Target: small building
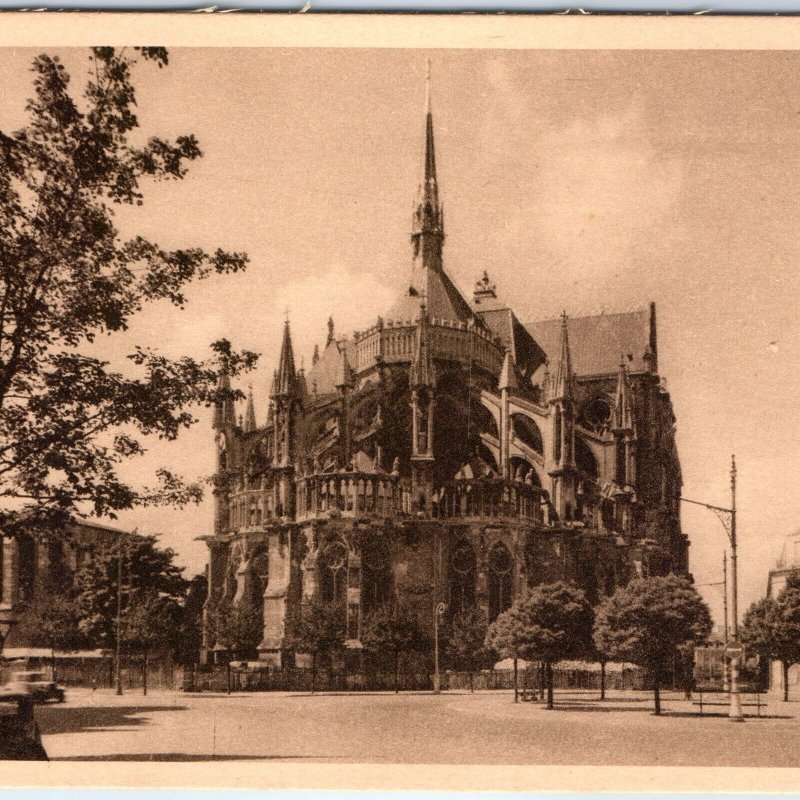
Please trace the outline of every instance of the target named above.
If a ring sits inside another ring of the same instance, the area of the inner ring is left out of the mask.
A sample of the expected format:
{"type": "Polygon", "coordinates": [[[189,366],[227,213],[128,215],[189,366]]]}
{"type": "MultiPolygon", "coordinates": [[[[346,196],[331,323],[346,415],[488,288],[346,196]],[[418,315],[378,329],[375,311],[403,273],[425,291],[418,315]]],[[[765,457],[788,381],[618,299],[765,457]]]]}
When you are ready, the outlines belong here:
{"type": "Polygon", "coordinates": [[[18,612],[17,623],[11,630],[4,644],[5,648],[29,648],[33,644],[25,639],[24,628],[25,613],[35,600],[41,600],[70,586],[75,573],[101,549],[107,548],[114,540],[131,534],[120,529],[88,520],[80,519],[73,522],[67,531],[57,532],[47,540],[30,535],[3,538],[0,550],[0,609],[7,611],[12,609],[18,612]]]}
{"type": "MultiPolygon", "coordinates": [[[[789,535],[785,538],[780,556],[774,568],[769,571],[767,586],[767,597],[776,598],[784,587],[788,576],[794,573],[800,572],[800,530],[789,535]]],[[[769,691],[782,697],[784,690],[782,666],[780,662],[772,661],[769,668],[769,691]]],[[[800,665],[793,665],[788,671],[789,700],[800,699],[800,665]]]]}

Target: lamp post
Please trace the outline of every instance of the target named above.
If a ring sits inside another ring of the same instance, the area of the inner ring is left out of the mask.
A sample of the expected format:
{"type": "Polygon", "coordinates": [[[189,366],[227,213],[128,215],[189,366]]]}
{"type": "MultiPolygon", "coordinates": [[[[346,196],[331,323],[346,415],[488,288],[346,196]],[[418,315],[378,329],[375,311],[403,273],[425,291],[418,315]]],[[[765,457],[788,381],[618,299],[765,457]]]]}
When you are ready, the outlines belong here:
{"type": "Polygon", "coordinates": [[[436,605],[434,612],[434,670],[433,693],[438,695],[441,691],[440,684],[439,651],[439,628],[443,614],[444,614],[447,606],[441,602],[436,605]]]}
{"type": "Polygon", "coordinates": [[[726,644],[726,654],[730,659],[730,685],[729,696],[730,700],[729,717],[732,721],[744,721],[738,682],[739,672],[739,660],[743,652],[742,648],[738,641],[738,596],[737,571],[736,486],[737,472],[735,460],[735,456],[731,456],[730,480],[731,490],[731,508],[726,508],[680,497],[681,501],[701,506],[714,512],[722,524],[728,536],[731,548],[731,628],[732,640],[726,644]]]}

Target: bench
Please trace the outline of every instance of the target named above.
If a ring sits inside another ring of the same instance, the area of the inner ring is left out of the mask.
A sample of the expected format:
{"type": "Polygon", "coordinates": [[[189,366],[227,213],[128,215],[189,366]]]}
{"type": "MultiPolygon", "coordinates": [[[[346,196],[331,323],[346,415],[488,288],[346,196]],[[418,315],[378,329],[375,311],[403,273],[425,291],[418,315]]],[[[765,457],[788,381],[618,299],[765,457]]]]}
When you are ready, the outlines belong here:
{"type": "Polygon", "coordinates": [[[533,702],[538,700],[538,692],[536,689],[524,688],[520,688],[518,692],[520,700],[524,702],[533,702]]]}
{"type": "MultiPolygon", "coordinates": [[[[693,706],[699,706],[700,713],[702,716],[704,706],[729,707],[731,702],[727,699],[723,700],[714,700],[704,699],[703,692],[698,692],[699,700],[693,702],[693,706]]],[[[760,717],[761,708],[766,708],[767,703],[761,700],[760,694],[754,694],[755,702],[748,702],[745,700],[739,700],[742,707],[754,707],[758,710],[756,715],[760,717]]],[[[713,692],[714,695],[721,694],[718,692],[713,692]]]]}

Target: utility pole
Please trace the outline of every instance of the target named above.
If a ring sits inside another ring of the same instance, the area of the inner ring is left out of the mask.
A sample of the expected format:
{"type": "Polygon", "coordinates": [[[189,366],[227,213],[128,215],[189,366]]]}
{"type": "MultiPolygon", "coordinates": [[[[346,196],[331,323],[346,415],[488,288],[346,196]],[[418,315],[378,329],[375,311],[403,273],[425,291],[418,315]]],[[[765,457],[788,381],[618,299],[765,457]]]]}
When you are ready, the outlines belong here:
{"type": "MultiPolygon", "coordinates": [[[[729,641],[728,593],[727,568],[727,551],[723,552],[723,602],[724,624],[724,644],[726,649],[729,641]]],[[[727,657],[723,654],[723,688],[725,692],[729,691],[729,683],[727,657]]]]}
{"type": "MultiPolygon", "coordinates": [[[[737,473],[735,456],[732,456],[730,474],[731,496],[731,507],[727,508],[681,497],[681,501],[704,507],[715,513],[725,529],[731,546],[731,628],[732,640],[726,643],[725,652],[730,659],[729,719],[733,721],[744,721],[738,682],[739,672],[739,661],[744,651],[738,641],[738,597],[737,574],[736,483],[737,473]]],[[[725,579],[727,599],[727,568],[726,566],[725,579]]],[[[727,630],[727,601],[725,606],[727,630]]]]}
{"type": "Polygon", "coordinates": [[[117,559],[117,599],[116,622],[116,643],[115,666],[115,673],[116,695],[122,695],[121,666],[121,627],[122,605],[122,547],[120,546],[118,550],[117,559]]]}
{"type": "Polygon", "coordinates": [[[730,704],[729,719],[736,721],[743,721],[743,716],[738,684],[739,662],[741,651],[738,640],[738,597],[737,574],[736,499],[736,482],[737,474],[735,457],[731,456],[731,505],[730,528],[731,560],[731,629],[733,640],[732,644],[739,649],[732,649],[731,659],[730,704]]]}

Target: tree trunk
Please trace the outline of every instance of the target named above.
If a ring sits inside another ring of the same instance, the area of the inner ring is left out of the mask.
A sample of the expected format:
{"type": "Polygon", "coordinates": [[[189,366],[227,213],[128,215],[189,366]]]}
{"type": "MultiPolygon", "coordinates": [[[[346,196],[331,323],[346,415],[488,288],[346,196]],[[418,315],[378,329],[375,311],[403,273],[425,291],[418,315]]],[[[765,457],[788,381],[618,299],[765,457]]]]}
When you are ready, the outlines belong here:
{"type": "Polygon", "coordinates": [[[471,670],[468,674],[469,675],[469,679],[470,693],[474,693],[474,689],[473,674],[471,670]]]}
{"type": "Polygon", "coordinates": [[[231,694],[231,679],[230,656],[230,652],[226,657],[226,670],[227,694],[231,694]]]}
{"type": "Polygon", "coordinates": [[[519,695],[518,686],[518,659],[515,657],[513,660],[514,684],[514,702],[517,703],[519,702],[518,693],[519,695]]]}
{"type": "Polygon", "coordinates": [[[537,666],[537,678],[539,686],[539,698],[540,700],[544,699],[545,693],[545,668],[543,663],[539,662],[537,666]]]}
{"type": "Polygon", "coordinates": [[[606,661],[601,659],[600,664],[601,669],[600,672],[600,700],[602,701],[606,699],[606,661]]]}
{"type": "Polygon", "coordinates": [[[394,675],[394,688],[395,694],[399,694],[399,670],[400,656],[399,649],[396,648],[395,651],[394,668],[395,666],[394,675]]]}
{"type": "Polygon", "coordinates": [[[657,674],[653,676],[654,684],[653,683],[654,692],[654,704],[655,708],[654,712],[656,716],[661,714],[660,687],[660,676],[657,674]]]}
{"type": "Polygon", "coordinates": [[[145,651],[143,659],[143,695],[147,695],[147,683],[148,661],[148,656],[145,651]]]}
{"type": "Polygon", "coordinates": [[[783,681],[783,701],[788,703],[789,697],[789,669],[791,665],[788,661],[782,661],[783,681]]]}
{"type": "Polygon", "coordinates": [[[56,668],[55,647],[54,643],[51,639],[51,676],[53,683],[57,682],[56,672],[56,668]]]}
{"type": "Polygon", "coordinates": [[[545,668],[547,695],[547,709],[553,709],[554,707],[553,675],[552,663],[546,661],[545,668]]]}
{"type": "Polygon", "coordinates": [[[312,663],[311,686],[311,691],[312,695],[315,692],[316,676],[317,658],[317,654],[315,650],[312,654],[312,663]]]}

